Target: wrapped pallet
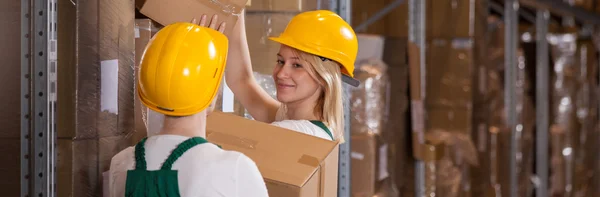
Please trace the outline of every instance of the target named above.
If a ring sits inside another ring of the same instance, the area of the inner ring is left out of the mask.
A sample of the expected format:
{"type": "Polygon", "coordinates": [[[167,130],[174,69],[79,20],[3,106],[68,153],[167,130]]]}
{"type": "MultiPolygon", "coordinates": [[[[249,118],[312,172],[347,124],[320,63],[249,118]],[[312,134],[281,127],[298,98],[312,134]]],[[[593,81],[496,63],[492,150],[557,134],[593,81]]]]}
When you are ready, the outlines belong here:
{"type": "Polygon", "coordinates": [[[590,40],[579,39],[576,34],[564,33],[566,34],[551,34],[548,39],[551,46],[551,56],[554,63],[551,81],[550,110],[551,114],[550,124],[550,182],[551,194],[555,196],[574,197],[593,196],[592,189],[596,187],[593,178],[597,171],[597,164],[598,134],[598,99],[593,89],[597,89],[597,66],[596,51],[590,40]]]}
{"type": "Polygon", "coordinates": [[[69,1],[58,1],[58,8],[58,66],[60,70],[58,74],[57,130],[57,150],[56,170],[57,196],[102,196],[102,172],[108,171],[112,157],[126,147],[131,145],[129,137],[134,129],[134,67],[135,63],[134,26],[134,0],[91,0],[74,3],[69,1]]]}
{"type": "Polygon", "coordinates": [[[393,172],[390,172],[390,164],[395,162],[395,157],[390,150],[390,144],[394,138],[394,133],[384,128],[388,119],[389,101],[389,79],[387,73],[387,65],[380,60],[372,58],[357,62],[357,67],[354,73],[356,79],[361,81],[360,86],[352,91],[351,104],[351,151],[352,163],[351,167],[352,179],[352,196],[360,197],[383,196],[399,196],[398,192],[395,186],[393,172]]]}
{"type": "Polygon", "coordinates": [[[21,115],[19,102],[21,102],[21,74],[21,41],[21,29],[19,28],[21,23],[21,1],[0,1],[0,15],[3,16],[0,22],[0,58],[3,62],[3,72],[0,73],[0,92],[2,92],[0,99],[0,130],[0,150],[3,154],[4,161],[0,165],[0,172],[3,176],[0,186],[3,190],[2,196],[20,196],[20,158],[21,136],[20,129],[21,115]]]}

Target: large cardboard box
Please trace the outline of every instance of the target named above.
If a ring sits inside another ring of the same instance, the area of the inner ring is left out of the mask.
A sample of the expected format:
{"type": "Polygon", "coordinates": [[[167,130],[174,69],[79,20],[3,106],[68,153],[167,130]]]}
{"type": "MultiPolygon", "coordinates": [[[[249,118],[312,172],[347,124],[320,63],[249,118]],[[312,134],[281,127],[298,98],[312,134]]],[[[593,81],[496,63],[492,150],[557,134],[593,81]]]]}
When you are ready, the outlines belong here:
{"type": "Polygon", "coordinates": [[[141,13],[164,26],[177,22],[190,22],[194,18],[199,21],[203,13],[206,14],[210,22],[210,17],[216,14],[218,17],[219,22],[226,22],[226,28],[224,32],[227,36],[231,32],[244,8],[248,0],[215,0],[211,1],[197,0],[179,0],[175,1],[163,0],[145,0],[147,1],[138,3],[141,13]]]}
{"type": "Polygon", "coordinates": [[[0,21],[0,51],[0,58],[3,62],[2,67],[2,71],[0,74],[0,91],[2,95],[0,98],[0,131],[0,138],[14,138],[18,139],[21,136],[20,131],[20,122],[21,117],[20,113],[21,91],[21,53],[21,32],[20,28],[21,22],[21,4],[16,1],[0,1],[0,15],[2,18],[0,21]]]}
{"type": "Polygon", "coordinates": [[[338,160],[338,144],[335,142],[255,121],[229,114],[218,112],[211,112],[207,120],[207,138],[210,142],[220,145],[224,149],[238,151],[250,157],[257,165],[266,183],[270,197],[324,197],[337,196],[338,160]]]}
{"type": "Polygon", "coordinates": [[[318,8],[318,2],[320,1],[314,0],[254,0],[247,8],[248,11],[270,11],[293,12],[315,10],[318,8]]]}
{"type": "Polygon", "coordinates": [[[353,197],[370,197],[374,196],[378,193],[389,193],[390,185],[383,184],[391,181],[390,177],[389,166],[390,158],[389,145],[382,140],[382,136],[369,133],[355,133],[351,135],[351,140],[352,149],[351,153],[352,163],[351,167],[352,177],[351,188],[353,197]]]}
{"type": "Polygon", "coordinates": [[[426,106],[442,106],[448,108],[470,108],[472,105],[472,92],[473,87],[472,76],[474,72],[474,62],[473,51],[474,39],[454,38],[456,39],[434,39],[430,41],[427,50],[427,56],[426,101],[426,106]]]}

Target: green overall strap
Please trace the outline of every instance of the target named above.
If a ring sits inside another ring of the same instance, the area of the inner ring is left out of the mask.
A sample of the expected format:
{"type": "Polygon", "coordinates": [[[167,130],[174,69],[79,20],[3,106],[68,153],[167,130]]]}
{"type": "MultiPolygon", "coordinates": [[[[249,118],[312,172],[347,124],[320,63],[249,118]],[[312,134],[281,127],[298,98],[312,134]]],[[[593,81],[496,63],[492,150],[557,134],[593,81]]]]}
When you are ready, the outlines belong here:
{"type": "Polygon", "coordinates": [[[174,162],[179,158],[187,151],[197,145],[203,144],[208,142],[207,140],[201,137],[194,137],[185,141],[178,145],[176,149],[173,150],[171,154],[162,166],[160,170],[169,170],[171,169],[174,162]]]}
{"type": "Polygon", "coordinates": [[[146,170],[147,166],[146,160],[145,157],[145,143],[147,139],[148,138],[143,138],[135,147],[135,153],[134,151],[135,157],[135,169],[138,170],[146,170]]]}
{"type": "Polygon", "coordinates": [[[335,140],[331,132],[327,126],[321,121],[313,120],[310,121],[310,122],[315,125],[319,127],[325,131],[331,138],[333,140],[335,140]]]}

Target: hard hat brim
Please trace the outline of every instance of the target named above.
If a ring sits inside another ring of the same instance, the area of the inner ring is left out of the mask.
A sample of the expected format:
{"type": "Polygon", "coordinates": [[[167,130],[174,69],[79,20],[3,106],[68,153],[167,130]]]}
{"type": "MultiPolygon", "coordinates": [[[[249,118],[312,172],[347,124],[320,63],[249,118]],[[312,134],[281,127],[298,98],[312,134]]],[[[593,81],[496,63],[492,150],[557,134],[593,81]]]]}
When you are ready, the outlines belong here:
{"type": "MultiPolygon", "coordinates": [[[[278,43],[283,44],[296,49],[310,54],[317,55],[319,53],[308,48],[302,47],[303,46],[297,44],[292,40],[280,37],[269,37],[269,39],[278,43]]],[[[358,87],[360,85],[360,81],[357,80],[351,76],[342,72],[342,81],[354,87],[358,87]]]]}

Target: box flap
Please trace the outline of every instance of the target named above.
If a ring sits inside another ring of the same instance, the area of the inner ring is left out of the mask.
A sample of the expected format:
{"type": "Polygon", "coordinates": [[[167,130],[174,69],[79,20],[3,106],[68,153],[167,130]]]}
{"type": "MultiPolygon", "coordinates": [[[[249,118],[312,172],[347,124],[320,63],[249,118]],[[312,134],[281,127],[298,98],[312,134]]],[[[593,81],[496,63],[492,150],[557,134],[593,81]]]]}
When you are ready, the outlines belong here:
{"type": "Polygon", "coordinates": [[[139,12],[165,26],[177,22],[190,22],[195,18],[199,21],[202,14],[206,14],[209,18],[207,22],[210,22],[210,16],[217,14],[219,22],[227,22],[226,28],[224,32],[226,34],[232,30],[238,18],[245,6],[247,0],[180,0],[175,1],[163,0],[146,0],[139,12]]]}
{"type": "Polygon", "coordinates": [[[235,150],[243,153],[252,159],[257,165],[264,178],[275,181],[301,187],[310,179],[322,163],[337,145],[337,142],[327,140],[260,122],[233,115],[220,112],[213,112],[208,116],[207,125],[207,139],[211,142],[219,145],[226,150],[235,150]]]}

